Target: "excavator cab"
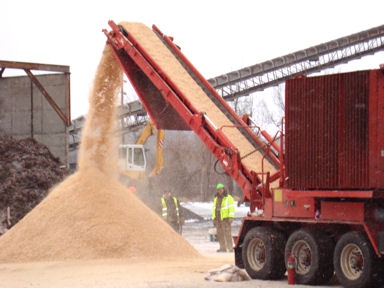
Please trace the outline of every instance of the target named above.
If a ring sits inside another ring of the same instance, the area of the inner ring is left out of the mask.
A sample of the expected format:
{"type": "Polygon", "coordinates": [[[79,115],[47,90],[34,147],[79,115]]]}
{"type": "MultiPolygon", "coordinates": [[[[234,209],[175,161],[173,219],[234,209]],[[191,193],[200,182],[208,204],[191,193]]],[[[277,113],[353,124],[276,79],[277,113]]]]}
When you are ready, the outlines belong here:
{"type": "Polygon", "coordinates": [[[146,174],[146,158],[144,144],[147,140],[149,136],[157,134],[156,149],[156,159],[154,167],[152,171],[147,177],[151,177],[159,174],[163,167],[163,157],[162,153],[164,141],[165,134],[165,130],[157,130],[153,124],[152,121],[148,121],[136,143],[137,144],[121,144],[119,148],[119,165],[120,173],[132,179],[137,180],[145,184],[147,179],[146,174]]]}
{"type": "Polygon", "coordinates": [[[144,147],[142,144],[121,144],[119,147],[118,163],[121,177],[122,176],[121,180],[126,183],[129,183],[129,185],[134,185],[137,181],[140,183],[145,184],[147,180],[146,179],[146,157],[144,147]]]}
{"type": "Polygon", "coordinates": [[[144,146],[140,144],[122,144],[119,148],[119,167],[124,171],[145,171],[146,167],[146,158],[144,148],[144,146]]]}

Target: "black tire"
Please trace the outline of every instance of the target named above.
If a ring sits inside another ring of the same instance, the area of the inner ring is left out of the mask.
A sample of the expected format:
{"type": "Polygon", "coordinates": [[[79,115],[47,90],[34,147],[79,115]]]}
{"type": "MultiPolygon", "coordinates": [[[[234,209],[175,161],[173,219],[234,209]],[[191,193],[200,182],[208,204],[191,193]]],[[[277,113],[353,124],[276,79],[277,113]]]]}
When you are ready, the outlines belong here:
{"type": "Polygon", "coordinates": [[[246,235],[243,243],[242,256],[244,267],[248,274],[252,279],[273,280],[277,280],[282,279],[285,273],[284,252],[284,246],[286,241],[286,237],[283,233],[268,227],[257,227],[250,230],[246,235]]]}
{"type": "Polygon", "coordinates": [[[333,239],[321,231],[301,229],[292,233],[288,239],[285,249],[285,263],[287,263],[289,253],[295,258],[295,280],[297,284],[316,285],[327,284],[334,275],[332,256],[335,245],[333,239]]]}
{"type": "Polygon", "coordinates": [[[379,265],[377,257],[367,237],[361,232],[352,231],[345,234],[338,240],[335,249],[333,263],[334,261],[335,272],[338,280],[343,287],[354,288],[360,287],[379,287],[378,270],[379,265]]]}

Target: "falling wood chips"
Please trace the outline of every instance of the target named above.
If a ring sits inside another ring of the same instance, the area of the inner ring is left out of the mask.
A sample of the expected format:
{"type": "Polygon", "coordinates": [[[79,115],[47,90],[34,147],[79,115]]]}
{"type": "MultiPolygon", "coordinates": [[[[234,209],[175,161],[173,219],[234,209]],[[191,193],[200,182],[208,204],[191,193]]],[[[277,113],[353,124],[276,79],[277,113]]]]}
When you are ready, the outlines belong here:
{"type": "Polygon", "coordinates": [[[97,71],[89,100],[90,106],[83,134],[79,158],[79,170],[54,188],[45,199],[10,230],[0,238],[0,262],[54,261],[58,260],[114,258],[145,259],[188,259],[202,257],[190,244],[174,231],[157,215],[148,208],[133,194],[118,182],[115,157],[117,153],[115,139],[113,135],[115,128],[116,96],[122,83],[122,73],[119,65],[108,46],[106,46],[97,71]]]}

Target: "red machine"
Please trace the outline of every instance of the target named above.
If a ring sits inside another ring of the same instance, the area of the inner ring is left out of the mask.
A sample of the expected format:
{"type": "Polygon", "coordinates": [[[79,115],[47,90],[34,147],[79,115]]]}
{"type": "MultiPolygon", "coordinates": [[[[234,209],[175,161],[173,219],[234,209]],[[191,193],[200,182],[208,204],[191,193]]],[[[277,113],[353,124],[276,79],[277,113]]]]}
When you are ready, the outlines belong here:
{"type": "Polygon", "coordinates": [[[244,200],[251,202],[248,216],[244,217],[235,244],[235,261],[237,266],[244,268],[253,279],[281,279],[286,273],[289,254],[295,261],[295,283],[314,285],[327,283],[335,274],[343,287],[373,287],[382,281],[380,272],[383,268],[384,240],[384,75],[383,70],[364,71],[317,77],[301,77],[286,81],[286,107],[284,131],[272,138],[265,132],[256,133],[228,105],[190,63],[171,39],[154,26],[152,30],[140,24],[124,22],[117,25],[110,20],[111,31],[104,30],[110,46],[139,96],[143,105],[158,129],[183,130],[193,130],[220,162],[225,170],[243,190],[244,200]]]}

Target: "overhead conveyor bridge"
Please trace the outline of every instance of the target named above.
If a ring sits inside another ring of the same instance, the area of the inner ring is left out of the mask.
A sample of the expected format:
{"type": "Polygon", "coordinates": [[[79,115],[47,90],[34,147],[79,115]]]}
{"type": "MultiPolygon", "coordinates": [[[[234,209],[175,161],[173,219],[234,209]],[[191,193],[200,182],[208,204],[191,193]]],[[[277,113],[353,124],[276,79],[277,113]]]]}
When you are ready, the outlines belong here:
{"type": "Polygon", "coordinates": [[[278,158],[278,147],[271,148],[274,143],[263,131],[263,137],[258,136],[232,109],[226,102],[193,66],[174,43],[171,38],[165,35],[154,25],[151,29],[140,23],[124,22],[117,24],[109,20],[111,31],[103,30],[112,49],[150,117],[158,129],[171,130],[193,130],[200,138],[219,161],[225,170],[239,185],[243,190],[245,198],[251,199],[251,193],[269,193],[269,186],[264,191],[261,184],[272,182],[280,177],[280,162],[278,158]]]}
{"type": "Polygon", "coordinates": [[[261,91],[267,88],[272,87],[284,82],[286,80],[300,74],[308,75],[341,64],[384,50],[384,24],[377,27],[337,39],[301,50],[257,64],[237,70],[209,79],[208,82],[217,90],[218,94],[228,101],[242,96],[246,96],[254,92],[261,91]]]}

